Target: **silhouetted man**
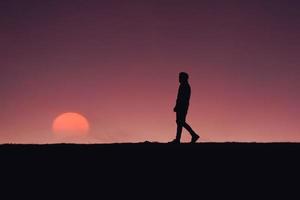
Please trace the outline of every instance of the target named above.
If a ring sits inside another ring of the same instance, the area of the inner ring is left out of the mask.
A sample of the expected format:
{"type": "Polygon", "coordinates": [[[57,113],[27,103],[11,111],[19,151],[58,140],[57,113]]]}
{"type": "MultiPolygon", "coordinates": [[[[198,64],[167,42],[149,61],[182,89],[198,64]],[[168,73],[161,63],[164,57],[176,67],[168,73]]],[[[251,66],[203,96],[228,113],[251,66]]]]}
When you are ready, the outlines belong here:
{"type": "Polygon", "coordinates": [[[189,102],[191,94],[191,90],[190,86],[188,82],[188,78],[189,78],[188,74],[184,72],[180,72],[179,75],[179,80],[180,84],[177,97],[176,104],[174,108],[174,112],[176,112],[176,116],[177,130],[176,139],[173,140],[172,143],[180,143],[180,140],[183,126],[189,133],[190,133],[192,137],[191,139],[191,143],[195,143],[199,138],[199,137],[186,122],[186,117],[189,105],[189,102]]]}

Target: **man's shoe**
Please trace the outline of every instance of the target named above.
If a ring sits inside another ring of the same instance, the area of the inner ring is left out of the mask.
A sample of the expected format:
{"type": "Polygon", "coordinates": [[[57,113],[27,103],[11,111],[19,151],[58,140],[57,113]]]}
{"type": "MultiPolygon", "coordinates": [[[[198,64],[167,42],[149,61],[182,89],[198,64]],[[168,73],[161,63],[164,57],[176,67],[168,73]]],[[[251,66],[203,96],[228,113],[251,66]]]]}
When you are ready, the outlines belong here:
{"type": "Polygon", "coordinates": [[[170,142],[168,143],[173,144],[180,144],[180,141],[176,139],[175,139],[170,142]]]}
{"type": "Polygon", "coordinates": [[[200,138],[199,135],[194,135],[194,137],[193,135],[190,143],[196,143],[196,141],[200,138]]]}

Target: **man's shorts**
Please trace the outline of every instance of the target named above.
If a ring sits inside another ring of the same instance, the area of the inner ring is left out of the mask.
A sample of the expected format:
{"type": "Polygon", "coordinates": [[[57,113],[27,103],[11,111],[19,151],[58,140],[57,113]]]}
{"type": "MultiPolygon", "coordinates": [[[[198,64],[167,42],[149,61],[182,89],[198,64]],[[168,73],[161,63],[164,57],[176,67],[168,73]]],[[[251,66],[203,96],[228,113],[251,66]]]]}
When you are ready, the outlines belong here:
{"type": "Polygon", "coordinates": [[[178,110],[176,113],[176,123],[185,123],[186,120],[187,110],[178,110]]]}

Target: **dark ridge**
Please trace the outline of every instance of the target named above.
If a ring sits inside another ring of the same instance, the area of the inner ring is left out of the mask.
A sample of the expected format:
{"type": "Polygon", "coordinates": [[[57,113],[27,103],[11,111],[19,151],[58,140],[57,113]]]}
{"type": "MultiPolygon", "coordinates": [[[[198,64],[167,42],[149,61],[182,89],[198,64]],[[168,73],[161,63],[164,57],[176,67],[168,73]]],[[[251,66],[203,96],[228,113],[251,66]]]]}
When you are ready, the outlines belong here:
{"type": "MultiPolygon", "coordinates": [[[[147,142],[143,143],[105,144],[6,144],[0,145],[0,156],[1,164],[2,180],[6,187],[13,188],[23,188],[28,186],[32,191],[41,190],[50,195],[60,187],[63,193],[74,194],[74,190],[87,191],[93,190],[98,195],[112,189],[116,191],[108,195],[124,194],[131,190],[130,196],[138,191],[148,195],[157,195],[165,192],[169,195],[177,196],[176,192],[184,190],[184,196],[189,194],[190,190],[204,193],[206,187],[219,191],[223,189],[227,191],[236,190],[241,191],[248,195],[259,192],[267,192],[266,187],[274,184],[282,188],[288,185],[292,187],[292,183],[299,180],[300,165],[298,161],[300,154],[300,143],[213,143],[181,144],[170,144],[147,142]]],[[[195,197],[199,194],[190,193],[195,197]]]]}

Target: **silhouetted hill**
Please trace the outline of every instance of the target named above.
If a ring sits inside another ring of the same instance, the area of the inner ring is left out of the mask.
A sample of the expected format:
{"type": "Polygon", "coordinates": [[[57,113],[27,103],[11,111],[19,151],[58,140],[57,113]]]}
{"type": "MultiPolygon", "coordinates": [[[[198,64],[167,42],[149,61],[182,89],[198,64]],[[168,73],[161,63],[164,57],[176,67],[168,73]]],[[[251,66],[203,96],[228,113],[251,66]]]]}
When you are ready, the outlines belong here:
{"type": "Polygon", "coordinates": [[[78,190],[95,190],[106,193],[108,188],[117,190],[112,195],[130,191],[134,194],[138,191],[151,194],[163,191],[172,195],[181,190],[188,192],[191,189],[193,195],[200,195],[208,188],[214,188],[218,191],[223,190],[229,191],[231,189],[247,192],[249,194],[262,191],[266,192],[266,188],[272,184],[283,186],[294,181],[298,181],[300,166],[298,161],[300,157],[300,144],[294,143],[218,143],[178,144],[147,143],[123,144],[69,144],[29,145],[7,144],[0,146],[1,172],[7,176],[5,184],[14,188],[19,187],[26,187],[32,180],[35,190],[55,188],[55,192],[61,189],[64,193],[67,188],[78,190]]]}

